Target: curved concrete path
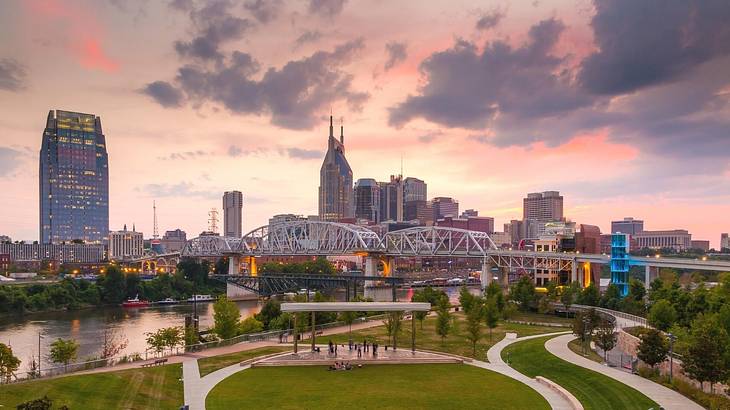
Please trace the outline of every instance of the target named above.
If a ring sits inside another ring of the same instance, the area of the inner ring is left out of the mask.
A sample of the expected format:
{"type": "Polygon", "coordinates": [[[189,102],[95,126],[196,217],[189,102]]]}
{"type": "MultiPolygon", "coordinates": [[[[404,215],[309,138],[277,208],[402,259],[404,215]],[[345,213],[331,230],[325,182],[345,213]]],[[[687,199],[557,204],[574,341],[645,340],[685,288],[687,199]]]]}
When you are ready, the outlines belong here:
{"type": "Polygon", "coordinates": [[[556,356],[566,361],[587,369],[592,370],[612,378],[633,388],[639,391],[667,410],[701,410],[704,408],[677,392],[645,378],[597,363],[578,354],[569,349],[568,343],[576,337],[571,334],[568,334],[550,339],[545,343],[546,350],[556,356]]]}
{"type": "Polygon", "coordinates": [[[488,363],[476,360],[471,363],[472,365],[496,372],[516,380],[530,387],[544,397],[548,402],[552,409],[559,410],[573,410],[574,408],[567,399],[549,387],[517,371],[504,362],[501,356],[502,350],[510,344],[530,339],[552,335],[561,335],[566,332],[551,333],[535,335],[518,338],[509,336],[514,335],[509,333],[499,342],[490,348],[487,353],[488,363]]]}

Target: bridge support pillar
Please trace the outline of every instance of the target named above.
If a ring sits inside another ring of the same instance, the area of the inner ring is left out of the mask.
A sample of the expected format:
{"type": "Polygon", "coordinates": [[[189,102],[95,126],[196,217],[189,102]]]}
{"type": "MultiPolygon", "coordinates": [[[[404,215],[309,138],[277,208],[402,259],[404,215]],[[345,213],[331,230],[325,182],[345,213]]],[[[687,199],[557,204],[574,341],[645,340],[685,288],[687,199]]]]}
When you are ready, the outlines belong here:
{"type": "Polygon", "coordinates": [[[647,289],[650,285],[651,281],[653,281],[659,274],[659,268],[657,267],[645,266],[645,285],[647,289]]]}
{"type": "Polygon", "coordinates": [[[373,277],[378,275],[378,258],[371,256],[366,256],[364,263],[365,264],[364,269],[364,275],[367,277],[373,277]]]}
{"type": "Polygon", "coordinates": [[[571,276],[570,281],[571,283],[579,281],[578,280],[578,269],[577,262],[574,258],[571,263],[571,276]]]}
{"type": "Polygon", "coordinates": [[[240,265],[240,257],[236,256],[230,256],[228,259],[229,264],[228,267],[228,274],[231,275],[239,275],[240,271],[239,269],[240,265]]]}
{"type": "Polygon", "coordinates": [[[509,288],[509,268],[501,268],[500,271],[502,279],[502,283],[504,288],[509,288]]]}
{"type": "Polygon", "coordinates": [[[380,259],[383,264],[383,275],[384,277],[388,277],[392,275],[392,273],[394,266],[394,258],[392,257],[385,256],[380,259]]]}
{"type": "Polygon", "coordinates": [[[481,272],[480,277],[482,292],[485,292],[486,289],[491,283],[493,279],[493,275],[491,271],[492,266],[487,259],[483,259],[482,268],[481,272]]]}

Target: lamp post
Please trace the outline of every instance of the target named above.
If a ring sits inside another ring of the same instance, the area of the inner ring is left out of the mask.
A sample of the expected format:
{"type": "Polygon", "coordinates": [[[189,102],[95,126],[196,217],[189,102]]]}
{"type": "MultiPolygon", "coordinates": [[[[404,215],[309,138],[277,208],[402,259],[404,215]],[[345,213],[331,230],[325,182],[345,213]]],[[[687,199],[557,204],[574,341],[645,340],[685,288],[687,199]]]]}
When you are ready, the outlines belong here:
{"type": "Polygon", "coordinates": [[[588,317],[585,317],[582,319],[583,323],[583,353],[585,357],[587,355],[586,342],[587,337],[586,335],[590,321],[588,317]]]}
{"type": "Polygon", "coordinates": [[[670,371],[669,380],[670,384],[672,383],[673,373],[673,346],[675,339],[676,341],[676,336],[671,333],[668,333],[667,335],[669,339],[670,345],[669,353],[670,363],[670,371]]]}
{"type": "Polygon", "coordinates": [[[40,378],[42,374],[41,371],[41,360],[42,362],[41,355],[41,342],[42,336],[40,332],[38,334],[38,377],[40,378]]]}

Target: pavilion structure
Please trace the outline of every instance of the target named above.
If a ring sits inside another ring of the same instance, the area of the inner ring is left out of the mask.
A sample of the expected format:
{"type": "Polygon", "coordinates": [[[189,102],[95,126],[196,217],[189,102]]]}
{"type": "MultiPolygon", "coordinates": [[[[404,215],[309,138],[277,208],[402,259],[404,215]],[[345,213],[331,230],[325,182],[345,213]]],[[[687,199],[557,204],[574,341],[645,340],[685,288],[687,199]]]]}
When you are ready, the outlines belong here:
{"type": "MultiPolygon", "coordinates": [[[[294,354],[298,353],[298,334],[297,317],[296,313],[307,313],[311,312],[311,349],[315,350],[316,331],[315,324],[315,318],[316,312],[403,312],[430,311],[431,307],[430,303],[424,302],[313,302],[309,303],[281,303],[281,312],[287,312],[294,313],[294,354]]],[[[415,352],[415,315],[412,315],[411,321],[412,329],[412,351],[415,352]]]]}

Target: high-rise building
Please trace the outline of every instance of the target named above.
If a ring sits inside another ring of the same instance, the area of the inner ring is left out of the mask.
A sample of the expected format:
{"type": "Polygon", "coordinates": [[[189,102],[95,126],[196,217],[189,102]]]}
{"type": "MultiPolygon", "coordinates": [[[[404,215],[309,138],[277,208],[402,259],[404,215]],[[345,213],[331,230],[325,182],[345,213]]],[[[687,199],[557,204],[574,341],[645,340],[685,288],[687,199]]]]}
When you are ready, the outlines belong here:
{"type": "Polygon", "coordinates": [[[455,228],[488,233],[494,232],[494,219],[490,217],[475,217],[457,218],[448,216],[446,217],[435,221],[434,224],[438,226],[455,228]]]}
{"type": "Polygon", "coordinates": [[[365,219],[374,223],[380,222],[380,187],[377,181],[371,178],[366,178],[364,179],[358,179],[354,186],[355,218],[360,219],[365,219]]]}
{"type": "Polygon", "coordinates": [[[243,196],[240,191],[228,191],[224,193],[222,201],[223,202],[224,220],[224,236],[238,238],[242,237],[242,216],[243,196]]]}
{"type": "Polygon", "coordinates": [[[103,244],[107,242],[109,231],[109,193],[108,160],[105,139],[101,125],[100,117],[94,115],[58,110],[51,110],[48,115],[40,152],[39,189],[40,222],[39,226],[40,242],[55,244],[80,240],[90,244],[103,244]]]}
{"type": "Polygon", "coordinates": [[[523,220],[531,219],[541,222],[559,221],[563,219],[563,198],[558,191],[546,191],[541,193],[528,193],[527,197],[523,199],[523,220]]]}
{"type": "Polygon", "coordinates": [[[637,248],[648,248],[652,249],[671,248],[677,251],[683,251],[691,248],[691,234],[686,230],[663,230],[661,231],[642,231],[633,236],[636,241],[637,248]]]}
{"type": "Polygon", "coordinates": [[[434,215],[434,220],[442,219],[446,217],[450,217],[454,218],[458,217],[459,213],[459,206],[458,202],[452,198],[448,197],[437,197],[432,200],[433,211],[434,215]]]}
{"type": "Polygon", "coordinates": [[[330,125],[328,141],[328,148],[320,172],[319,201],[319,217],[325,221],[335,221],[344,218],[350,218],[354,217],[353,194],[353,174],[345,156],[344,139],[344,129],[341,125],[340,140],[335,139],[333,132],[333,119],[330,115],[330,125]]]}
{"type": "Polygon", "coordinates": [[[631,217],[624,217],[624,219],[619,221],[611,221],[611,233],[623,233],[632,235],[632,236],[644,230],[644,221],[635,219],[631,217]]]}
{"type": "Polygon", "coordinates": [[[186,232],[179,229],[166,231],[161,240],[161,244],[165,252],[177,252],[183,249],[187,240],[186,237],[186,232]]]}
{"type": "Polygon", "coordinates": [[[478,217],[478,211],[473,209],[468,209],[464,211],[463,211],[461,215],[461,218],[476,217],[478,217]]]}
{"type": "Polygon", "coordinates": [[[134,228],[130,232],[127,228],[126,223],[123,230],[117,231],[113,231],[109,233],[109,239],[108,256],[110,260],[129,259],[135,258],[143,256],[144,241],[142,232],[137,232],[134,228]]]}
{"type": "Polygon", "coordinates": [[[403,213],[404,209],[404,199],[403,180],[401,175],[390,175],[390,182],[380,182],[380,221],[403,221],[404,217],[403,213]]]}
{"type": "Polygon", "coordinates": [[[720,248],[721,250],[726,249],[730,250],[730,235],[727,233],[722,233],[721,235],[720,248]]]}
{"type": "Polygon", "coordinates": [[[710,247],[710,241],[708,240],[691,240],[691,249],[699,249],[706,252],[709,251],[710,247]]]}
{"type": "Polygon", "coordinates": [[[409,201],[405,203],[404,216],[404,221],[412,221],[416,220],[420,225],[432,225],[434,221],[433,218],[433,210],[431,201],[421,200],[417,200],[413,201],[409,201]]]}
{"type": "Polygon", "coordinates": [[[427,185],[424,181],[417,178],[412,177],[408,177],[403,180],[403,192],[404,199],[402,200],[406,203],[412,201],[423,201],[427,200],[427,185]]]}

